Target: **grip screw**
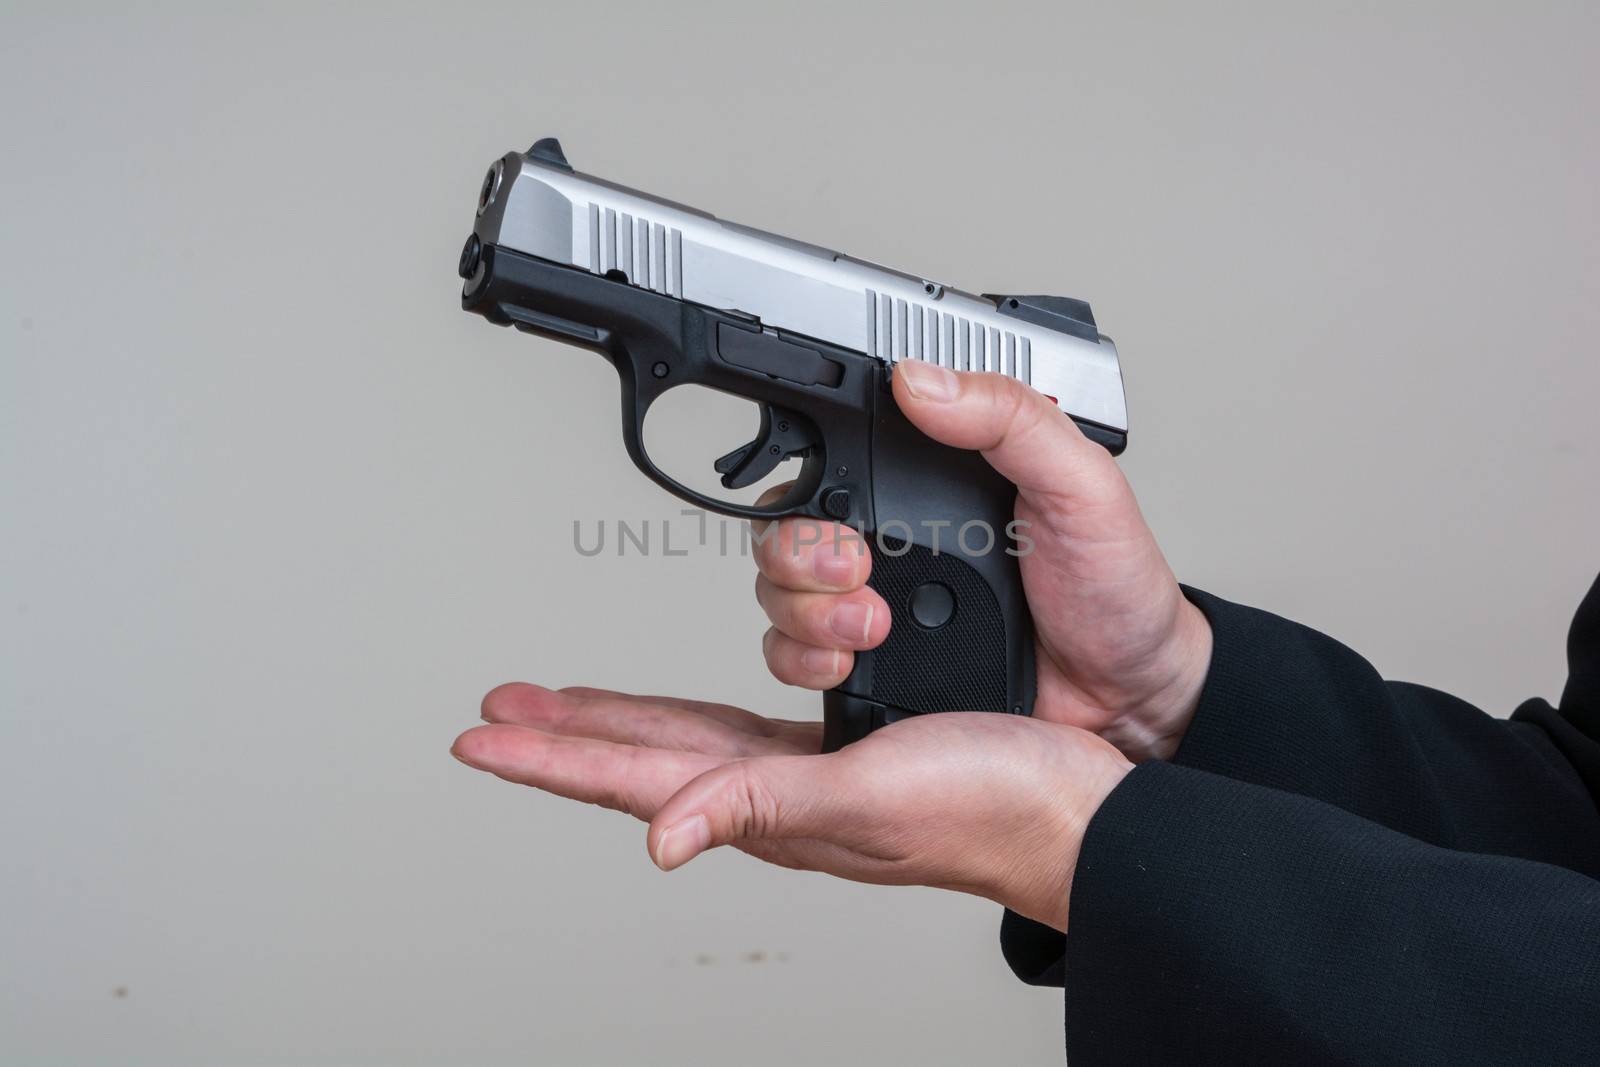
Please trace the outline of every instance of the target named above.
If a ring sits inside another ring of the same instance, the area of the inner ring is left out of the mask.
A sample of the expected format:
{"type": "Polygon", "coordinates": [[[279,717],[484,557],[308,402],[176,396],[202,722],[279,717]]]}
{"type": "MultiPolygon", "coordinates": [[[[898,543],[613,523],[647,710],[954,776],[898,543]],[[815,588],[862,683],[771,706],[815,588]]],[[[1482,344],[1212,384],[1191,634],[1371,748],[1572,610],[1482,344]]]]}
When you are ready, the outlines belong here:
{"type": "Polygon", "coordinates": [[[668,374],[670,369],[667,363],[663,361],[657,361],[652,368],[652,373],[655,378],[660,379],[665,378],[668,374]]]}

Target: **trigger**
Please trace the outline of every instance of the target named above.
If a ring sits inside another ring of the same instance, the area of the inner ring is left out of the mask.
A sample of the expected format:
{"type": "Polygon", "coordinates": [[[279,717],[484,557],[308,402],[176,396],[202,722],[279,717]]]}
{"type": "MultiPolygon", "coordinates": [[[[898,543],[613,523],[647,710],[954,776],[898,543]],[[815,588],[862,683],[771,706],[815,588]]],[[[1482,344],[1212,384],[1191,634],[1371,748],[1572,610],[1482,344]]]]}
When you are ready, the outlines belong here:
{"type": "Polygon", "coordinates": [[[808,453],[817,443],[815,434],[808,421],[786,410],[763,403],[759,430],[755,439],[717,459],[713,468],[722,475],[721,482],[725,489],[742,489],[758,482],[769,474],[781,463],[791,457],[808,453]]]}

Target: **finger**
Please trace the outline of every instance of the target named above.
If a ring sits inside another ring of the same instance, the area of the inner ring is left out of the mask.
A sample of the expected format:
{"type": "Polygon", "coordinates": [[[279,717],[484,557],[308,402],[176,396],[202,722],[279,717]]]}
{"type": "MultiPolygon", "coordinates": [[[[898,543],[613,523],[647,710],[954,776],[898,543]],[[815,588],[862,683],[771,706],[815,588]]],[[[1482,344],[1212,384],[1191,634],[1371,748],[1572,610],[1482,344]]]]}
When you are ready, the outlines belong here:
{"type": "MultiPolygon", "coordinates": [[[[777,732],[776,728],[791,724],[790,720],[769,719],[735,706],[666,696],[625,694],[621,692],[590,687],[573,686],[558,690],[560,694],[579,699],[606,699],[636,703],[658,704],[696,713],[752,734],[769,736],[777,732]]],[[[484,717],[489,718],[490,704],[515,695],[517,689],[531,683],[507,683],[487,693],[483,702],[484,717]]],[[[549,693],[544,687],[531,686],[549,693]]]]}
{"type": "MultiPolygon", "coordinates": [[[[588,687],[565,687],[558,693],[581,700],[605,700],[637,708],[660,706],[677,709],[707,718],[752,735],[770,739],[787,751],[812,754],[820,749],[821,724],[813,720],[794,720],[766,717],[732,705],[655,695],[636,695],[588,687]]],[[[491,691],[484,699],[482,716],[490,721],[515,721],[515,712],[506,712],[503,718],[493,709],[525,683],[509,683],[491,691]]]]}
{"type": "Polygon", "coordinates": [[[865,543],[856,531],[841,524],[803,517],[792,517],[765,526],[754,535],[754,555],[758,570],[777,585],[800,591],[827,592],[850,592],[864,585],[871,571],[871,559],[865,543]]]}
{"type": "MultiPolygon", "coordinates": [[[[768,488],[759,495],[753,506],[760,508],[774,504],[785,497],[796,483],[793,479],[768,488]]],[[[769,525],[772,520],[752,520],[752,525],[758,529],[763,529],[769,525]]]]}
{"type": "Polygon", "coordinates": [[[750,733],[771,738],[781,743],[790,750],[801,753],[816,753],[820,746],[822,724],[815,720],[794,720],[762,716],[737,706],[668,696],[623,694],[614,691],[584,687],[567,687],[560,691],[565,693],[593,696],[604,696],[637,704],[660,704],[704,715],[750,733]]]}
{"type": "Polygon", "coordinates": [[[832,688],[843,682],[853,667],[854,655],[851,651],[807,645],[774,629],[767,630],[763,638],[763,651],[769,671],[782,683],[819,691],[832,688]]]}
{"type": "MultiPolygon", "coordinates": [[[[794,720],[762,716],[732,705],[714,704],[682,698],[659,696],[630,696],[622,694],[612,694],[629,700],[661,703],[670,706],[680,707],[716,718],[723,718],[731,724],[736,722],[736,716],[746,717],[759,725],[759,729],[752,725],[750,732],[763,733],[782,742],[792,750],[802,753],[814,753],[819,750],[822,724],[815,720],[794,720]]],[[[589,692],[607,692],[602,690],[575,690],[589,692]]]]}
{"type": "Polygon", "coordinates": [[[599,690],[552,690],[525,683],[513,683],[495,688],[483,699],[482,717],[489,722],[520,725],[562,735],[586,737],[648,747],[709,754],[729,758],[785,751],[787,747],[771,739],[776,730],[758,733],[742,729],[695,710],[599,690]]]}
{"type": "MultiPolygon", "coordinates": [[[[796,483],[793,479],[768,488],[761,493],[754,503],[753,507],[762,508],[774,504],[785,497],[793,488],[796,483]]],[[[756,536],[756,542],[758,546],[764,534],[778,520],[766,519],[751,519],[750,524],[753,532],[756,536]]]]}
{"type": "Polygon", "coordinates": [[[663,804],[652,819],[646,842],[654,863],[669,871],[709,848],[731,843],[792,838],[830,839],[841,823],[856,815],[850,810],[851,782],[840,773],[837,756],[766,756],[724,764],[694,778],[663,804]]]}
{"type": "Polygon", "coordinates": [[[654,703],[700,714],[753,734],[770,736],[780,731],[782,727],[794,725],[793,721],[766,717],[732,705],[659,695],[628,694],[596,687],[563,687],[561,692],[581,697],[602,697],[637,703],[654,703]]]}
{"type": "Polygon", "coordinates": [[[874,589],[866,588],[850,594],[798,592],[780,587],[762,575],[758,575],[756,586],[757,600],[771,622],[779,631],[808,645],[827,648],[863,650],[875,647],[888,636],[891,621],[888,606],[874,589]]]}
{"type": "Polygon", "coordinates": [[[996,373],[960,373],[918,360],[897,363],[892,384],[895,399],[909,419],[927,435],[952,447],[980,450],[994,468],[1025,493],[1065,496],[1081,504],[1101,504],[1132,497],[1124,478],[1108,451],[1088,440],[1047,396],[1011,377],[996,373]]]}
{"type": "Polygon", "coordinates": [[[592,739],[566,737],[520,726],[496,724],[472,728],[458,737],[450,750],[461,762],[515,783],[531,786],[560,796],[623,811],[647,821],[680,786],[725,761],[713,756],[645,748],[592,739]]]}

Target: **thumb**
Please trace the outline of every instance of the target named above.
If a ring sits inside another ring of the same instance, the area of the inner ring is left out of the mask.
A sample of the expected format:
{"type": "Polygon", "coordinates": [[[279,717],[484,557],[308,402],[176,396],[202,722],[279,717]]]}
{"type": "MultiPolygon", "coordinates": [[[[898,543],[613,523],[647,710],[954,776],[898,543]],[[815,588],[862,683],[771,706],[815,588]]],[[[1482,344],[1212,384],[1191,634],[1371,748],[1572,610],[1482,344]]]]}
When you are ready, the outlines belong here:
{"type": "Polygon", "coordinates": [[[663,870],[672,870],[712,847],[750,840],[829,836],[847,807],[839,798],[848,788],[832,755],[758,757],[730,762],[706,772],[685,784],[658,810],[649,827],[647,843],[652,860],[663,870]]]}
{"type": "Polygon", "coordinates": [[[917,359],[896,363],[891,382],[896,401],[911,422],[931,438],[957,448],[981,451],[990,464],[1027,496],[1066,497],[1078,503],[1107,504],[1131,500],[1131,490],[1107,450],[1087,439],[1074,423],[1044,394],[1007,375],[989,372],[958,372],[917,359]]]}

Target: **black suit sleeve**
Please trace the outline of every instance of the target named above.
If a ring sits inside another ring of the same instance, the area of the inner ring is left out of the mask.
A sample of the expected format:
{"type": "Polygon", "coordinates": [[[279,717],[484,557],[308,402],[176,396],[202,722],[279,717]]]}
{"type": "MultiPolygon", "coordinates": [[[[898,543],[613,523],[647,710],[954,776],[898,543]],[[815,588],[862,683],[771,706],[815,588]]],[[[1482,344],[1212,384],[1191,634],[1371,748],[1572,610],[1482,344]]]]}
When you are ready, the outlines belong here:
{"type": "Polygon", "coordinates": [[[1569,681],[1560,712],[1543,700],[1526,701],[1509,720],[1495,718],[1448,694],[1409,683],[1385,682],[1363,658],[1330,638],[1277,616],[1186,589],[1211,623],[1215,649],[1199,707],[1173,762],[1321,800],[1425,842],[1452,848],[1542,861],[1600,876],[1600,829],[1594,799],[1600,792],[1600,693],[1593,691],[1600,682],[1600,586],[1598,581],[1580,608],[1569,638],[1569,681]]]}
{"type": "Polygon", "coordinates": [[[1600,1055],[1600,882],[1550,864],[1449,850],[1420,842],[1319,801],[1154,761],[1134,769],[1091,822],[1075,874],[1066,942],[1066,1037],[1071,1067],[1105,1064],[1593,1064],[1600,1055]]]}
{"type": "Polygon", "coordinates": [[[1113,1054],[1110,1037],[1195,1060],[1164,1041],[1198,1041],[1223,1059],[1219,1042],[1239,1041],[1236,1059],[1258,1048],[1328,1060],[1389,1059],[1388,1047],[1431,1058],[1482,1054],[1532,1022],[1552,1053],[1568,1038],[1600,1050],[1600,999],[1595,988],[1600,939],[1600,813],[1600,585],[1581,606],[1569,643],[1570,676],[1560,709],[1531,700],[1508,723],[1423,686],[1383,682],[1359,656],[1320,634],[1273,616],[1187,590],[1211,621],[1216,647],[1201,704],[1173,765],[1147,764],[1128,777],[1092,822],[1075,878],[1070,939],[1008,913],[1001,937],[1008,960],[1022,978],[1039,984],[1068,984],[1069,1044],[1083,1064],[1113,1054]],[[1588,998],[1566,1029],[1541,1024],[1563,988],[1588,998]],[[1479,1024],[1466,1025],[1447,1004],[1462,1005],[1479,1024]],[[1300,1022],[1270,1016],[1289,1005],[1300,1022]],[[1529,922],[1557,937],[1530,937],[1529,922]]]}

